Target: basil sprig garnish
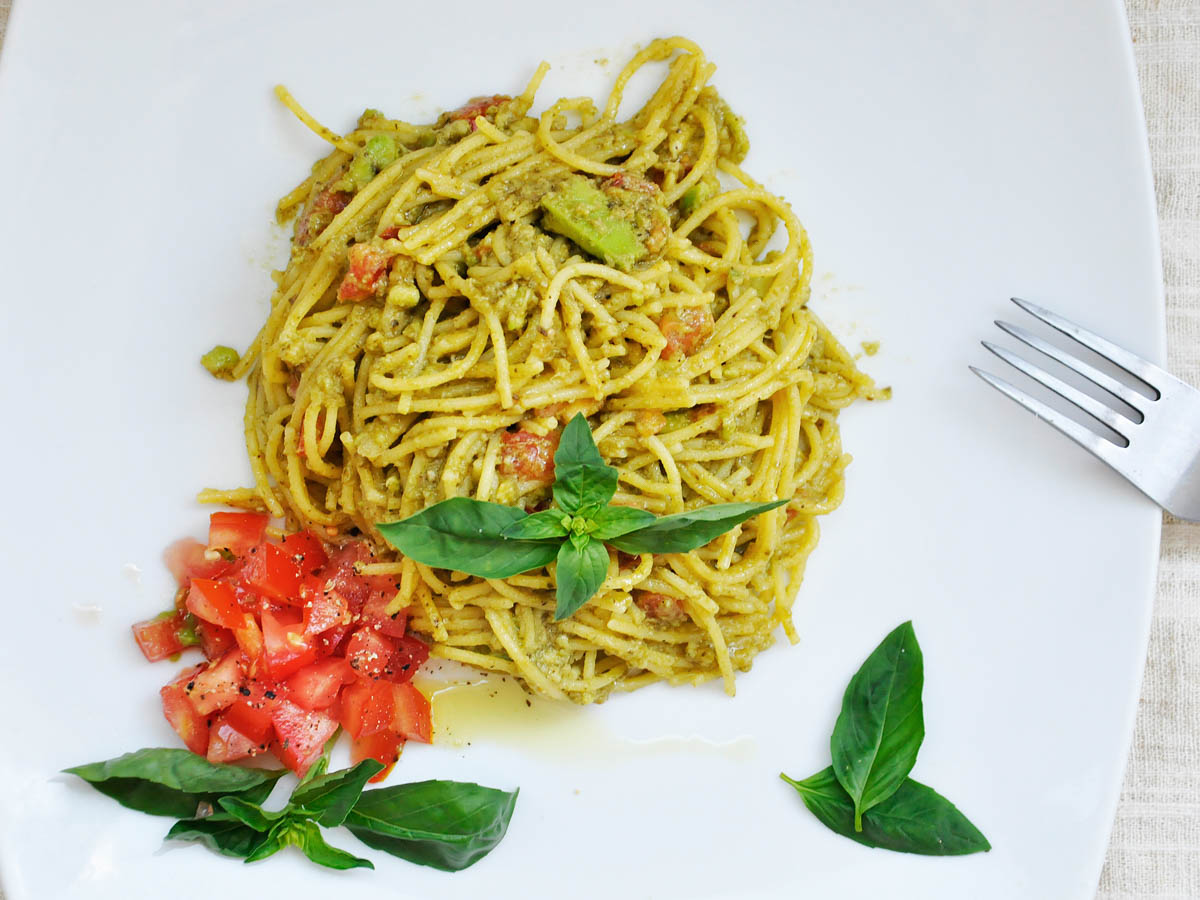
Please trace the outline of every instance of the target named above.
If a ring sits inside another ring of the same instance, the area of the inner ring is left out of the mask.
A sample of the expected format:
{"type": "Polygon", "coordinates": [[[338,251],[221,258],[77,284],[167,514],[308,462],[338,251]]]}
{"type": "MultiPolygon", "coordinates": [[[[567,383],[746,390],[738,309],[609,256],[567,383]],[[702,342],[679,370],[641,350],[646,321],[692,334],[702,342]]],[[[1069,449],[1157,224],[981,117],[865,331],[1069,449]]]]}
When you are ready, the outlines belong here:
{"type": "Polygon", "coordinates": [[[589,601],[604,582],[610,563],[605,544],[628,553],[681,553],[696,549],[752,517],[787,503],[786,499],[763,503],[723,503],[662,517],[643,510],[609,504],[617,490],[618,471],[603,461],[583,415],[578,413],[563,430],[554,458],[556,479],[551,490],[555,507],[531,514],[515,507],[461,497],[444,500],[400,521],[377,525],[382,536],[405,556],[431,567],[455,570],[485,578],[504,578],[556,562],[556,620],[567,618],[589,601]]]}
{"type": "Polygon", "coordinates": [[[924,855],[963,855],[992,849],[986,838],[950,801],[929,787],[908,777],[924,737],[923,706],[923,657],[910,621],[894,629],[864,662],[847,687],[830,743],[833,765],[799,782],[782,773],[780,777],[797,791],[806,806],[827,828],[867,846],[924,855]]]}
{"type": "Polygon", "coordinates": [[[298,847],[312,862],[334,869],[375,868],[372,862],[328,844],[321,830],[345,824],[364,844],[410,861],[448,871],[462,870],[490,852],[504,835],[518,795],[469,783],[430,781],[365,791],[366,782],[384,767],[371,758],[346,769],[326,774],[329,748],[298,783],[284,809],[264,810],[261,805],[283,772],[212,763],[189,751],[174,749],[144,749],[112,760],[67,769],[124,805],[147,813],[179,817],[165,839],[198,842],[217,852],[253,863],[290,846],[298,847]]]}

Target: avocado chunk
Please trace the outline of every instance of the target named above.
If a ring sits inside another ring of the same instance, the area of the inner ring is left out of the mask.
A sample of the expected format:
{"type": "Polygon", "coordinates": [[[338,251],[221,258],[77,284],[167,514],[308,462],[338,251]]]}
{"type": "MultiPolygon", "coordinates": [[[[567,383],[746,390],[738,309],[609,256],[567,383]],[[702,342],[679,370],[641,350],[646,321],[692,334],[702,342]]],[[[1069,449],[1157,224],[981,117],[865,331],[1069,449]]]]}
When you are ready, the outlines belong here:
{"type": "Polygon", "coordinates": [[[647,254],[646,247],[638,238],[634,223],[618,215],[620,206],[613,204],[608,196],[583,177],[575,175],[555,191],[542,198],[541,205],[544,212],[542,223],[543,229],[560,234],[571,240],[587,253],[622,271],[629,271],[636,262],[647,254]]]}

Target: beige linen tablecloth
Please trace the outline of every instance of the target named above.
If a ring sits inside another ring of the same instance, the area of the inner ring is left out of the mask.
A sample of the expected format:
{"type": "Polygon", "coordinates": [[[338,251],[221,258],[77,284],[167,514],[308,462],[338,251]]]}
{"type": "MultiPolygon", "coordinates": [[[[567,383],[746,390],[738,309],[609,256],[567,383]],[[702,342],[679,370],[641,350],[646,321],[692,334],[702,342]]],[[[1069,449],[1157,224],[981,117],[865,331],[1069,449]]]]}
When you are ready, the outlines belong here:
{"type": "MultiPolygon", "coordinates": [[[[1156,603],[1136,730],[1097,900],[1159,900],[1200,897],[1200,524],[1186,523],[1165,517],[1156,603]]],[[[1200,0],[1126,0],[1146,115],[1160,217],[1168,322],[1169,369],[1190,383],[1200,387],[1200,0]]],[[[12,1],[0,0],[0,43],[12,1]]]]}

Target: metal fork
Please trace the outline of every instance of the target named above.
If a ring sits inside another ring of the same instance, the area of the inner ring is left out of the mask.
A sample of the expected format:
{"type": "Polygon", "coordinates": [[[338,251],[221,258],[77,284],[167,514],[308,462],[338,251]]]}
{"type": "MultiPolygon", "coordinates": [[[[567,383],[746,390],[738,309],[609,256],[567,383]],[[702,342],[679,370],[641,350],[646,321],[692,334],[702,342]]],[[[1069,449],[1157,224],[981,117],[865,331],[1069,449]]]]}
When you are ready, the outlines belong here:
{"type": "Polygon", "coordinates": [[[1140,357],[1050,311],[1014,297],[1015,305],[1117,366],[1149,388],[1154,397],[1148,397],[1017,325],[998,320],[994,323],[1005,332],[1092,382],[1134,411],[1120,410],[1079,390],[1002,347],[983,340],[983,347],[1066,400],[1125,440],[1124,446],[1086,427],[994,375],[971,366],[975,374],[1108,464],[1168,512],[1187,520],[1200,521],[1200,392],[1140,357]]]}

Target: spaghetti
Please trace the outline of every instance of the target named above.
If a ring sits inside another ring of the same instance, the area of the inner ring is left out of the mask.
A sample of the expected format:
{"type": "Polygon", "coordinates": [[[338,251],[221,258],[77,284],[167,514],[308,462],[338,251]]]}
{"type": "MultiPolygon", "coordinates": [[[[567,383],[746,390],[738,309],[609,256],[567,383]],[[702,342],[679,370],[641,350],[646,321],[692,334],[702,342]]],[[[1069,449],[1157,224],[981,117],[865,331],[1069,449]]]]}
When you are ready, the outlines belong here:
{"type": "Polygon", "coordinates": [[[434,655],[517,677],[541,695],[587,703],[658,680],[691,684],[722,677],[727,691],[779,628],[795,643],[791,603],[818,535],[817,517],[840,504],[846,463],[836,422],[838,411],[856,399],[883,396],[807,306],[813,258],[806,233],[787,204],[747,176],[739,166],[748,146],[741,122],[707,82],[715,68],[690,40],[654,40],[625,67],[602,111],[587,99],[559,99],[537,118],[528,115],[545,63],[521,96],[480,98],[428,126],[414,126],[368,110],[345,137],[319,125],[280,87],[281,100],[336,148],[278,205],[281,222],[297,215],[290,262],[279,274],[268,320],[233,374],[249,376],[244,434],[257,485],[253,490],[205,491],[201,499],[263,509],[335,539],[360,532],[374,542],[378,558],[363,571],[396,579],[391,610],[408,609],[410,628],[431,639],[434,655]],[[391,551],[375,529],[450,496],[465,496],[533,509],[547,504],[556,434],[580,410],[586,415],[601,453],[621,474],[615,502],[666,514],[705,504],[794,498],[789,505],[757,517],[694,552],[633,557],[612,553],[607,580],[592,601],[566,620],[555,622],[554,567],[492,581],[420,565],[391,551]],[[624,89],[639,67],[666,61],[666,77],[632,119],[617,120],[624,89]]]}

